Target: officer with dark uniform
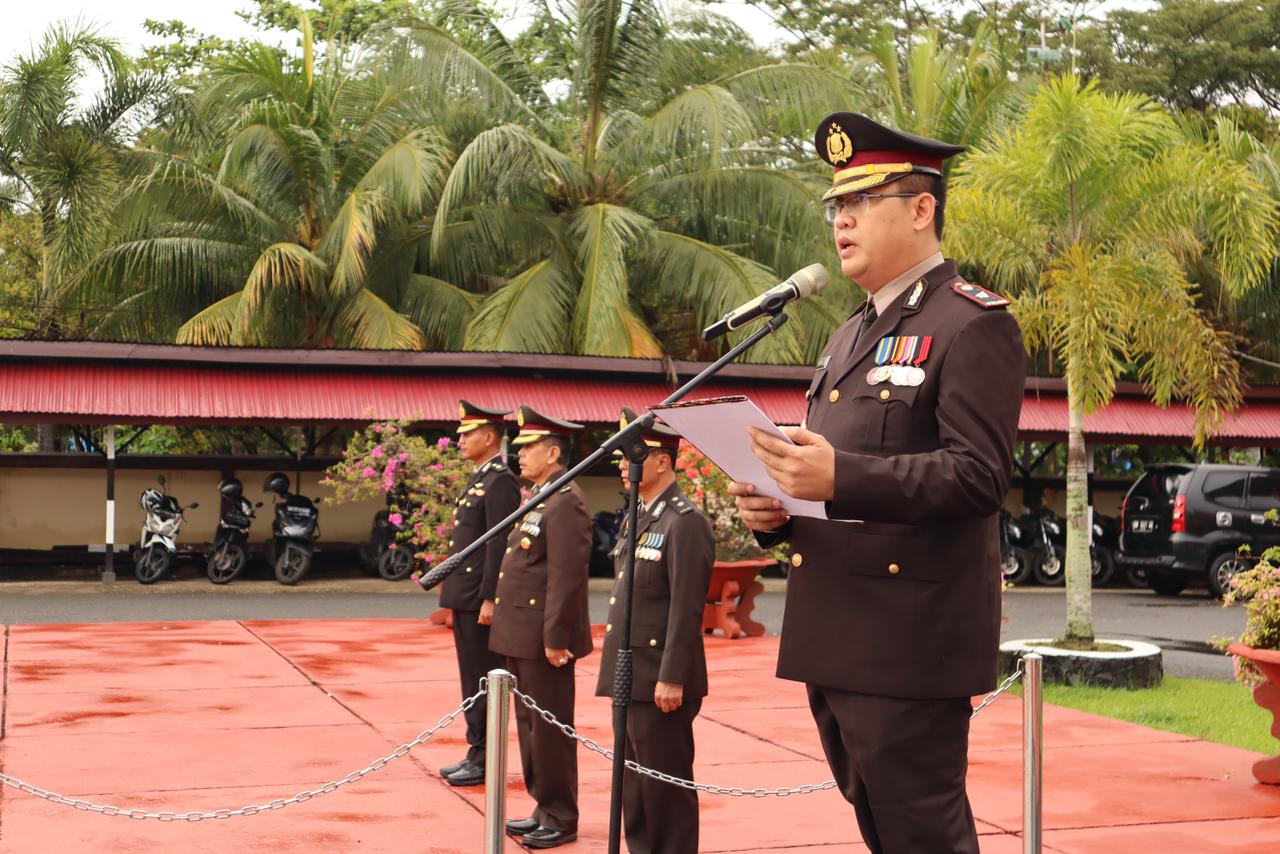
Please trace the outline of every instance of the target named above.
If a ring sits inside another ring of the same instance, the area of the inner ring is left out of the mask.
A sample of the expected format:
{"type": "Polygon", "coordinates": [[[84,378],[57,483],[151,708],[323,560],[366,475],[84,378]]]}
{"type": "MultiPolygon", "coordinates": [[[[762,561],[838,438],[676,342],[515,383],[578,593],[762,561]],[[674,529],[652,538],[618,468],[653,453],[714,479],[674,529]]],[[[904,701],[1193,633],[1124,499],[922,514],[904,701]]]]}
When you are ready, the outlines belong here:
{"type": "MultiPolygon", "coordinates": [[[[517,678],[517,687],[563,723],[574,724],[575,661],[593,650],[589,620],[587,586],[592,535],[591,522],[581,490],[572,482],[547,498],[512,528],[499,574],[490,649],[506,657],[507,667],[517,678]]],[[[521,836],[526,848],[552,848],[576,840],[578,825],[576,743],[516,701],[516,724],[526,789],[537,804],[532,818],[507,822],[507,833],[521,836]]],[[[563,473],[568,463],[571,437],[582,425],[542,415],[523,405],[518,412],[519,432],[512,444],[518,445],[521,475],[539,488],[563,473]]]]}
{"type": "MultiPolygon", "coordinates": [[[[448,554],[456,554],[520,506],[520,492],[517,480],[503,460],[502,449],[507,411],[483,408],[461,399],[458,446],[463,456],[476,465],[454,512],[455,525],[448,554]]],[[[505,538],[495,536],[469,563],[446,578],[441,586],[440,605],[452,609],[453,632],[463,698],[476,694],[480,679],[492,669],[505,667],[505,659],[489,650],[490,628],[505,538]]],[[[486,702],[483,696],[465,715],[468,752],[462,761],[440,769],[447,782],[456,786],[481,785],[484,781],[486,716],[486,702]]]]}
{"type": "Polygon", "coordinates": [[[831,337],[810,383],[806,426],[789,430],[794,445],[753,430],[753,449],[783,492],[797,498],[826,501],[827,519],[790,517],[747,483],[732,485],[742,517],[767,545],[788,539],[793,547],[777,675],[806,683],[811,709],[831,768],[871,850],[896,854],[979,851],[965,786],[971,697],[994,687],[1000,619],[1000,588],[997,514],[1009,488],[1014,441],[1023,394],[1026,352],[1007,300],[963,280],[939,250],[945,201],[943,162],[962,148],[891,130],[859,114],[837,113],[820,123],[815,140],[819,153],[835,170],[833,186],[824,198],[843,272],[870,296],[831,337]]]}
{"type": "MultiPolygon", "coordinates": [[[[627,723],[626,758],[683,779],[692,779],[694,754],[693,722],[708,691],[702,632],[702,617],[714,559],[714,539],[710,523],[680,491],[673,472],[680,438],[677,432],[656,423],[642,434],[651,450],[643,466],[636,538],[631,640],[633,672],[627,723]]],[[[634,854],[692,854],[698,850],[698,793],[627,771],[623,783],[623,815],[628,850],[634,854]]],[[[620,646],[626,556],[621,550],[627,531],[625,524],[614,553],[616,575],[604,641],[597,696],[613,696],[616,653],[620,646]]],[[[638,416],[633,410],[623,409],[621,423],[624,427],[638,416]]],[[[628,465],[626,459],[620,462],[625,485],[628,465]]]]}

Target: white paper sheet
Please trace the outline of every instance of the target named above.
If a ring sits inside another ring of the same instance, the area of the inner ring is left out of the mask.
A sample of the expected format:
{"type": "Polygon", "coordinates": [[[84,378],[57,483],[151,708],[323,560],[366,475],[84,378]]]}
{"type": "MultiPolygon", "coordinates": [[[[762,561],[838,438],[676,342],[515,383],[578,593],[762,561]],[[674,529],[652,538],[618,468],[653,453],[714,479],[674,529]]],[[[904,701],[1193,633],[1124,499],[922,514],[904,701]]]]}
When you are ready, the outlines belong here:
{"type": "Polygon", "coordinates": [[[754,426],[787,442],[792,441],[747,397],[734,396],[655,407],[653,412],[723,470],[735,482],[754,484],[757,495],[779,499],[785,512],[791,515],[827,519],[824,503],[788,497],[768,474],[763,463],[752,453],[747,426],[754,426]]]}

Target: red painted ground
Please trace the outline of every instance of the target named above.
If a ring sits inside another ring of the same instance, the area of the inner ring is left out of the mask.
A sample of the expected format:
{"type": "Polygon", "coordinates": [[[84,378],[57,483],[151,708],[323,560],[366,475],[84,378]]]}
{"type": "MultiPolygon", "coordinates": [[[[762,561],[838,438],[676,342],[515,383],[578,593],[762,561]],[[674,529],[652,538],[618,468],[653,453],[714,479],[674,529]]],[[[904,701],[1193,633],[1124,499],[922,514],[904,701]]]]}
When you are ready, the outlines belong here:
{"type": "MultiPolygon", "coordinates": [[[[149,623],[11,627],[6,639],[0,770],[42,787],[95,802],[156,811],[196,811],[266,803],[344,776],[413,737],[460,701],[448,631],[421,621],[366,621],[149,623]]],[[[1280,851],[1280,789],[1255,784],[1248,769],[1258,755],[1056,707],[1046,708],[1046,852],[1159,854],[1280,851]]],[[[304,804],[254,817],[186,825],[133,821],[62,808],[8,788],[0,790],[0,852],[393,852],[399,854],[482,851],[483,790],[451,790],[433,770],[461,756],[461,719],[430,742],[366,779],[304,804]]],[[[708,640],[713,690],[697,723],[700,781],[750,788],[800,785],[828,779],[801,686],[773,678],[777,639],[727,641],[708,640]]],[[[703,852],[862,852],[851,808],[833,791],[798,797],[759,800],[701,796],[703,852]]],[[[1020,700],[1005,697],[974,721],[969,788],[985,853],[1021,852],[1020,700]]],[[[580,749],[582,820],[580,841],[564,851],[605,852],[609,769],[604,759],[580,749]]],[[[579,664],[578,722],[585,735],[610,744],[608,700],[592,697],[598,656],[579,664]]],[[[517,771],[509,781],[509,817],[524,817],[530,808],[517,771]]],[[[510,768],[520,767],[513,738],[510,768]]]]}

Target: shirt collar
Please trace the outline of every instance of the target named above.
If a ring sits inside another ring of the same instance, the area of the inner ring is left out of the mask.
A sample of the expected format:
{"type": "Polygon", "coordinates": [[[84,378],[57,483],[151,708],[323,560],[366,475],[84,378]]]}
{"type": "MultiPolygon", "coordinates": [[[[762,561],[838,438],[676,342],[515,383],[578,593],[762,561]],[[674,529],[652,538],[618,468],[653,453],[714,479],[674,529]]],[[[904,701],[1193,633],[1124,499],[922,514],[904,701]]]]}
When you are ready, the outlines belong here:
{"type": "Polygon", "coordinates": [[[901,294],[925,273],[943,263],[945,259],[941,251],[939,251],[902,273],[870,296],[878,314],[883,314],[901,294]]]}

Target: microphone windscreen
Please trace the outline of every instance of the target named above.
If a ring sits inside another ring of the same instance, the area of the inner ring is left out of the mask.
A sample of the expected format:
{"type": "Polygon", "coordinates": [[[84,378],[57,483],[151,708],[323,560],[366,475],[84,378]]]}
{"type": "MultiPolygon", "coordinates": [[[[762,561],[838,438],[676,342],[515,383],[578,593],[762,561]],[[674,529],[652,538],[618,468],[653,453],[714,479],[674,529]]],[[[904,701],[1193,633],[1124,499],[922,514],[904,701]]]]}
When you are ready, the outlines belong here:
{"type": "Polygon", "coordinates": [[[799,298],[807,298],[818,292],[828,284],[829,276],[825,266],[819,263],[815,263],[798,271],[793,275],[792,280],[796,286],[799,298]]]}

